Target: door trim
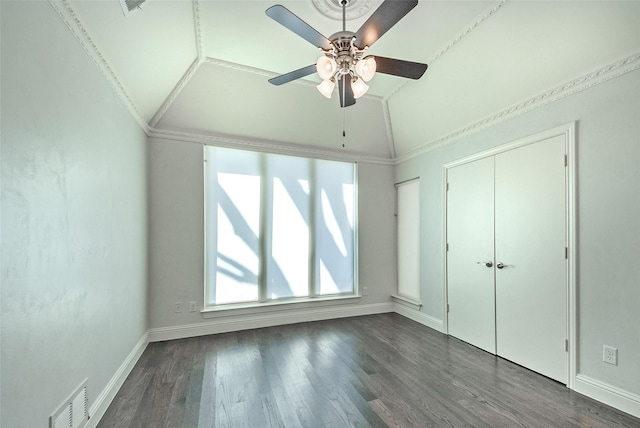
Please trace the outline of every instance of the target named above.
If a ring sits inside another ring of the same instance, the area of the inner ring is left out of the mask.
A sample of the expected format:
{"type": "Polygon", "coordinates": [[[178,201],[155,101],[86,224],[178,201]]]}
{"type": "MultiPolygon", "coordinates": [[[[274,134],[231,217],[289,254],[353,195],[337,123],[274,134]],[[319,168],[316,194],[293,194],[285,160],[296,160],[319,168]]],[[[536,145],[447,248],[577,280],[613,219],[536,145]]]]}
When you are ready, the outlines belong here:
{"type": "Polygon", "coordinates": [[[566,224],[566,230],[565,243],[568,248],[567,267],[567,312],[568,368],[567,388],[574,389],[577,372],[577,336],[576,332],[577,316],[577,310],[576,275],[577,271],[576,200],[576,170],[575,147],[576,122],[571,122],[548,130],[544,131],[444,164],[442,175],[443,201],[443,246],[442,250],[443,258],[443,294],[444,298],[443,313],[443,333],[448,334],[448,302],[447,245],[447,174],[449,169],[458,166],[544,140],[557,136],[565,136],[565,151],[567,158],[567,165],[565,170],[566,184],[565,194],[566,224]]]}

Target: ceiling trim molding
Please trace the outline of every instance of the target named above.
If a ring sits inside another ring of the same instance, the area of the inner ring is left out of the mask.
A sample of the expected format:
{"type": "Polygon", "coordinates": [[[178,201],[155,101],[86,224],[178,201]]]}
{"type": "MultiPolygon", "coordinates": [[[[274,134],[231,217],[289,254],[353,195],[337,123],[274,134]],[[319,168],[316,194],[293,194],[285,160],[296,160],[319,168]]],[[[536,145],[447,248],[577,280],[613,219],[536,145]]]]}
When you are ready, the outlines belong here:
{"type": "Polygon", "coordinates": [[[196,58],[189,67],[182,77],[176,84],[171,92],[154,115],[149,124],[149,128],[154,128],[162,118],[189,81],[190,81],[192,77],[199,68],[202,62],[200,58],[196,58]]]}
{"type": "Polygon", "coordinates": [[[472,24],[468,25],[464,30],[459,33],[435,55],[427,60],[427,64],[432,64],[469,34],[485,21],[492,16],[510,0],[500,0],[489,8],[475,19],[472,24]]]}
{"type": "Polygon", "coordinates": [[[514,105],[457,130],[447,135],[429,142],[394,159],[396,165],[469,135],[490,127],[507,120],[595,86],[633,71],[640,69],[640,51],[590,73],[581,76],[514,105]]]}
{"type": "MultiPolygon", "coordinates": [[[[207,56],[203,58],[203,62],[235,70],[270,78],[278,76],[278,74],[261,69],[227,61],[207,56]]],[[[302,79],[298,79],[297,82],[305,82],[311,84],[314,82],[309,82],[302,79]]]]}
{"type": "Polygon", "coordinates": [[[141,113],[112,68],[87,31],[82,24],[74,10],[70,6],[68,0],[47,0],[70,31],[99,69],[121,99],[130,113],[146,134],[149,135],[150,128],[141,113]]]}
{"type": "Polygon", "coordinates": [[[395,159],[397,155],[396,154],[395,142],[393,136],[392,124],[390,114],[389,107],[388,103],[386,99],[381,99],[380,101],[382,106],[385,123],[385,127],[387,132],[387,140],[389,147],[390,154],[392,159],[395,159]]]}
{"type": "MultiPolygon", "coordinates": [[[[440,57],[452,48],[464,38],[467,36],[481,24],[497,12],[500,8],[506,4],[509,0],[500,0],[487,9],[482,13],[469,25],[455,36],[442,48],[433,56],[429,58],[426,63],[431,67],[433,63],[437,61],[440,57]]],[[[407,85],[411,81],[405,80],[394,89],[390,94],[385,97],[385,100],[388,100],[407,85]]]]}
{"type": "Polygon", "coordinates": [[[172,130],[152,128],[148,137],[165,139],[200,144],[280,154],[293,155],[333,160],[368,163],[372,164],[393,165],[393,160],[389,158],[384,158],[364,155],[354,152],[343,150],[328,150],[316,147],[293,145],[266,140],[242,138],[234,136],[197,133],[180,130],[172,130]]]}
{"type": "Polygon", "coordinates": [[[200,62],[204,57],[204,46],[201,28],[200,9],[200,5],[199,0],[193,0],[192,3],[193,8],[195,39],[197,56],[200,62]]]}

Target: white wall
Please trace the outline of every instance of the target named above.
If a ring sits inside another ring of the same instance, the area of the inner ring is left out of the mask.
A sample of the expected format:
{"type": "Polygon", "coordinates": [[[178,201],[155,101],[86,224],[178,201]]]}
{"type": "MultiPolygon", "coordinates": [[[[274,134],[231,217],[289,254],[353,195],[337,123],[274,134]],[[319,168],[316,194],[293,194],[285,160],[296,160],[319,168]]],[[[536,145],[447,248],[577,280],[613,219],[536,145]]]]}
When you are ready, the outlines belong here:
{"type": "MultiPolygon", "coordinates": [[[[203,305],[204,282],[203,197],[203,149],[201,144],[152,138],[149,143],[150,195],[150,266],[149,327],[154,329],[216,322],[210,319],[204,319],[199,312],[174,313],[174,303],[196,301],[200,310],[203,305]]],[[[394,194],[392,166],[359,163],[359,282],[361,287],[368,287],[369,295],[352,304],[333,305],[342,308],[363,308],[367,305],[389,304],[389,297],[395,286],[395,275],[392,262],[394,247],[394,194]]],[[[181,334],[196,334],[185,330],[181,334]]],[[[216,330],[197,330],[201,332],[216,330]]],[[[288,310],[283,307],[280,312],[288,310]]]]}
{"type": "Polygon", "coordinates": [[[2,187],[1,312],[2,316],[1,387],[2,427],[46,427],[49,416],[84,379],[88,378],[89,408],[146,331],[147,258],[146,183],[146,137],[103,76],[48,2],[1,1],[2,104],[2,187]]]}
{"type": "Polygon", "coordinates": [[[579,375],[640,397],[640,232],[640,119],[640,71],[634,71],[461,139],[403,163],[396,168],[396,182],[419,175],[422,183],[421,227],[422,233],[422,292],[423,312],[442,320],[444,299],[443,246],[443,164],[568,122],[577,121],[577,209],[578,267],[577,278],[578,310],[578,358],[577,371],[579,375]],[[602,362],[602,344],[619,348],[619,363],[616,367],[602,362]]]}

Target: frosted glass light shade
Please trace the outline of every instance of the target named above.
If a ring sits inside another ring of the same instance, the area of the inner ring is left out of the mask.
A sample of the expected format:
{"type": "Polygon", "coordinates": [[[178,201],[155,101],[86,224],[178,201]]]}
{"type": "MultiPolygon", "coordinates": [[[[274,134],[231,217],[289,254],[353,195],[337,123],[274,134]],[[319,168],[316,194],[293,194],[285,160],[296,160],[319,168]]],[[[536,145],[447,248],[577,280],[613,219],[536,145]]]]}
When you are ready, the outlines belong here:
{"type": "Polygon", "coordinates": [[[333,58],[323,55],[317,60],[316,67],[318,75],[324,80],[330,79],[336,71],[337,67],[337,63],[333,58]]]}
{"type": "Polygon", "coordinates": [[[370,81],[374,77],[376,70],[376,63],[374,57],[370,56],[360,60],[356,64],[355,69],[358,75],[366,82],[370,81]]]}
{"type": "Polygon", "coordinates": [[[318,85],[317,86],[318,91],[325,97],[330,99],[332,95],[333,90],[335,86],[335,83],[333,79],[325,79],[318,85]]]}
{"type": "Polygon", "coordinates": [[[363,79],[356,78],[352,80],[352,87],[354,98],[357,99],[361,97],[368,91],[369,87],[363,80],[363,79]]]}

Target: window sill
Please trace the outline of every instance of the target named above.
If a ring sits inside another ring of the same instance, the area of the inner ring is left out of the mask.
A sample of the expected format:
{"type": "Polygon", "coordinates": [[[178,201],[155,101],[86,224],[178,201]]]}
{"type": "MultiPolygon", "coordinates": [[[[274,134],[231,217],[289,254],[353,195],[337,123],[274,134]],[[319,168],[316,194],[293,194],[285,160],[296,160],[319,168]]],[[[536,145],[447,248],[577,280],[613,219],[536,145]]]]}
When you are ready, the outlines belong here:
{"type": "Polygon", "coordinates": [[[203,318],[215,318],[231,316],[242,315],[300,309],[323,306],[327,306],[339,304],[348,304],[361,299],[362,295],[343,295],[336,296],[309,298],[294,299],[282,301],[259,303],[253,303],[230,304],[204,308],[201,312],[203,318]]]}

